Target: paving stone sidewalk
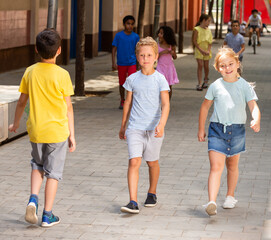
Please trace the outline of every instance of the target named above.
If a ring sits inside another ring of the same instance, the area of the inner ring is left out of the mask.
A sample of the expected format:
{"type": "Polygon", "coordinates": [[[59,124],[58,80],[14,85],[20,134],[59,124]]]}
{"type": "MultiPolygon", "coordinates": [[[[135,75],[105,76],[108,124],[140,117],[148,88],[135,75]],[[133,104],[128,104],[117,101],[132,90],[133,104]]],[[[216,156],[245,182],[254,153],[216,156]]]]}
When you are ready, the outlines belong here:
{"type": "MultiPolygon", "coordinates": [[[[77,151],[67,156],[63,181],[60,183],[53,212],[61,217],[61,223],[47,230],[37,225],[30,225],[23,220],[30,189],[30,145],[27,135],[0,147],[0,239],[81,239],[127,239],[144,240],[153,239],[212,240],[216,239],[249,240],[271,239],[270,189],[271,171],[270,157],[271,151],[271,74],[270,61],[271,35],[262,38],[262,47],[257,48],[257,55],[252,54],[252,48],[247,46],[243,59],[244,70],[243,77],[251,82],[255,82],[262,116],[261,132],[256,134],[247,126],[247,152],[242,154],[240,162],[240,176],[235,197],[239,200],[236,209],[226,210],[221,208],[226,192],[226,172],[223,173],[218,200],[218,216],[208,217],[201,206],[207,202],[207,182],[209,170],[209,162],[207,152],[207,143],[199,143],[196,136],[199,109],[206,91],[200,92],[195,91],[196,81],[196,62],[192,55],[181,55],[175,62],[181,83],[173,88],[170,116],[166,128],[166,135],[161,153],[161,172],[158,188],[158,205],[154,208],[144,208],[143,205],[148,188],[148,169],[146,163],[142,162],[138,189],[140,212],[137,216],[120,213],[120,207],[129,201],[126,176],[128,161],[127,147],[125,142],[118,139],[118,133],[121,121],[122,112],[118,109],[119,101],[117,85],[117,74],[111,72],[110,54],[86,62],[86,73],[89,85],[96,80],[106,81],[113,85],[107,86],[112,92],[105,97],[73,97],[75,116],[77,151]]],[[[0,84],[19,84],[21,70],[0,74],[0,84]]],[[[39,218],[44,206],[44,184],[40,194],[39,218]]],[[[219,75],[210,65],[210,81],[214,81],[219,75]]],[[[215,54],[222,41],[213,44],[213,53],[215,54]]],[[[73,64],[65,68],[72,70],[73,64]]]]}

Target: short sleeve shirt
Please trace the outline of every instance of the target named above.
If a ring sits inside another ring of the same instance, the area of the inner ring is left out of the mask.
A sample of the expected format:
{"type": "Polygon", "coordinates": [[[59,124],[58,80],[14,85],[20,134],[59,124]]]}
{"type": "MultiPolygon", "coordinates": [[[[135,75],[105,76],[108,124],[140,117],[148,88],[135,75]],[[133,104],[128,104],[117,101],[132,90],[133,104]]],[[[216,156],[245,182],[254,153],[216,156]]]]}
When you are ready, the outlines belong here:
{"type": "Polygon", "coordinates": [[[27,122],[27,129],[31,142],[38,143],[56,143],[65,141],[69,135],[69,131],[67,113],[67,105],[64,97],[66,97],[74,94],[72,83],[68,72],[55,64],[43,63],[37,63],[27,68],[22,78],[19,90],[22,93],[29,95],[29,103],[30,107],[29,116],[27,122]]]}
{"type": "MultiPolygon", "coordinates": [[[[241,49],[243,44],[245,44],[244,37],[240,34],[239,33],[235,35],[232,33],[228,33],[226,36],[224,41],[226,42],[229,47],[233,49],[235,53],[238,53],[241,49]]],[[[240,54],[240,57],[242,57],[242,54],[240,54]]]]}
{"type": "Polygon", "coordinates": [[[217,122],[227,126],[233,124],[245,124],[247,119],[246,110],[246,103],[252,100],[258,100],[257,96],[253,88],[247,81],[240,77],[237,82],[230,83],[223,80],[223,78],[220,78],[210,85],[205,96],[206,99],[214,101],[214,111],[210,119],[211,122],[217,122]]]}
{"type": "Polygon", "coordinates": [[[135,51],[136,45],[139,40],[139,35],[133,32],[132,33],[128,35],[123,31],[121,31],[116,34],[114,39],[112,43],[113,46],[117,47],[117,65],[122,66],[128,66],[135,65],[136,63],[136,58],[135,51]]]}
{"type": "Polygon", "coordinates": [[[128,127],[129,129],[148,130],[154,130],[158,124],[160,120],[161,114],[161,100],[160,91],[170,91],[168,83],[165,77],[160,73],[156,71],[151,75],[144,75],[140,70],[128,77],[123,87],[128,91],[133,92],[133,98],[131,110],[128,127]]]}
{"type": "Polygon", "coordinates": [[[260,26],[260,24],[261,16],[259,15],[258,14],[255,18],[252,14],[249,18],[249,22],[250,26],[260,26]]]}

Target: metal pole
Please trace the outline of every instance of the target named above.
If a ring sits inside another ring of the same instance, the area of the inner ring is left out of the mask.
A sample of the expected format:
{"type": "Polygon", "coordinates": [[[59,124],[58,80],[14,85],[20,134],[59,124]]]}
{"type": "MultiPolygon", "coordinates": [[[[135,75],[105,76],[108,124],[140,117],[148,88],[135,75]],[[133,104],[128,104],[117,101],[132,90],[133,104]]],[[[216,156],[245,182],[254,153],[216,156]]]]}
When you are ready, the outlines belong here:
{"type": "Polygon", "coordinates": [[[178,51],[179,53],[183,53],[183,0],[180,0],[179,3],[180,4],[179,7],[179,44],[178,49],[179,47],[178,51]]]}
{"type": "Polygon", "coordinates": [[[52,28],[56,29],[57,21],[58,4],[58,0],[49,0],[48,5],[48,11],[47,24],[47,28],[52,28]]]}

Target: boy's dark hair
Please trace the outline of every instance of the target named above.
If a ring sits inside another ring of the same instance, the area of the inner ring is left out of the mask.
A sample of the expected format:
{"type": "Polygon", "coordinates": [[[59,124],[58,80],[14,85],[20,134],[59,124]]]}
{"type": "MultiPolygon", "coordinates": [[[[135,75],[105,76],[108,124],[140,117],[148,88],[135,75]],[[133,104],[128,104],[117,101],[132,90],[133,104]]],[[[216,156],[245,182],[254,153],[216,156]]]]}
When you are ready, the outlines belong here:
{"type": "Polygon", "coordinates": [[[210,15],[206,14],[202,13],[204,14],[201,14],[201,15],[198,22],[197,22],[196,26],[199,26],[202,21],[205,20],[205,21],[209,19],[210,17],[210,15]]]}
{"type": "Polygon", "coordinates": [[[61,44],[61,39],[57,31],[53,29],[45,29],[37,35],[36,40],[36,48],[38,52],[39,55],[44,59],[50,59],[55,57],[57,51],[61,44]]]}
{"type": "Polygon", "coordinates": [[[135,23],[135,19],[132,15],[128,15],[124,17],[123,20],[123,24],[124,24],[129,20],[133,20],[135,23]]]}
{"type": "Polygon", "coordinates": [[[237,23],[239,27],[240,25],[240,24],[238,20],[234,20],[231,22],[231,26],[233,26],[234,23],[237,23]]]}
{"type": "Polygon", "coordinates": [[[258,13],[258,10],[257,9],[253,9],[251,12],[253,15],[254,11],[256,13],[258,13]]]}
{"type": "Polygon", "coordinates": [[[173,28],[171,28],[168,26],[161,26],[157,32],[157,36],[159,32],[162,28],[163,32],[163,37],[167,44],[172,45],[170,46],[174,46],[178,45],[176,43],[175,35],[172,29],[173,28]]]}

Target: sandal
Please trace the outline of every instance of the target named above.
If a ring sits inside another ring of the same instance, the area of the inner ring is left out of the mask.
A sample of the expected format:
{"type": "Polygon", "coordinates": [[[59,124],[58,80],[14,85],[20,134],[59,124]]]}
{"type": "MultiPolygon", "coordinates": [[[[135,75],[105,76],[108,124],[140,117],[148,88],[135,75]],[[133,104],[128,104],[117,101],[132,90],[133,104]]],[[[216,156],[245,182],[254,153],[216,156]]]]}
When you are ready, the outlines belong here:
{"type": "Polygon", "coordinates": [[[202,85],[197,85],[196,88],[197,91],[202,91],[203,90],[202,85]]]}
{"type": "Polygon", "coordinates": [[[208,88],[208,80],[210,79],[206,78],[208,79],[204,79],[204,83],[202,84],[202,88],[208,88]]]}
{"type": "Polygon", "coordinates": [[[236,203],[239,201],[234,198],[235,197],[229,196],[227,196],[223,205],[223,208],[226,209],[230,209],[234,208],[236,204],[236,203]]]}

